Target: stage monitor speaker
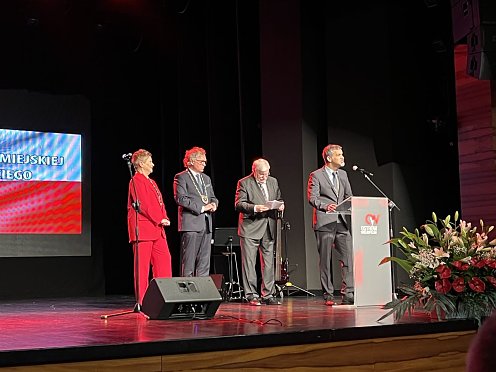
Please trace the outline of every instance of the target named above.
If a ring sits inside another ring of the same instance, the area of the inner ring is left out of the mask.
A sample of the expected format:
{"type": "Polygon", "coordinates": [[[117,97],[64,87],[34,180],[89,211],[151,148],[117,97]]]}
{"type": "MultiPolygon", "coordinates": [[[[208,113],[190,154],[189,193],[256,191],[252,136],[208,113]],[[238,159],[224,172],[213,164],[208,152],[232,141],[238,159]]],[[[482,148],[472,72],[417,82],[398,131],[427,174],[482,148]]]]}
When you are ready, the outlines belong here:
{"type": "Polygon", "coordinates": [[[147,315],[150,319],[209,319],[214,316],[222,300],[222,298],[211,277],[186,277],[158,278],[152,279],[150,283],[143,299],[142,312],[147,315]]]}

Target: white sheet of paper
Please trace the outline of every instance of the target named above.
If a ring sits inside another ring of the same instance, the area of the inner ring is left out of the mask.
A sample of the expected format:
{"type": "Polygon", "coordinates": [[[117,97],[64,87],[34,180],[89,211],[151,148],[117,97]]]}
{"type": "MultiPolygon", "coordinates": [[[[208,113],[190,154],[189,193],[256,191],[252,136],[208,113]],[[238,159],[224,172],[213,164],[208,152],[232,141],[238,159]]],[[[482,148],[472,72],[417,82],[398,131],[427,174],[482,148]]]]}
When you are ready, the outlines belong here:
{"type": "Polygon", "coordinates": [[[274,200],[270,201],[267,201],[264,205],[270,209],[279,209],[279,207],[285,202],[274,200]]]}

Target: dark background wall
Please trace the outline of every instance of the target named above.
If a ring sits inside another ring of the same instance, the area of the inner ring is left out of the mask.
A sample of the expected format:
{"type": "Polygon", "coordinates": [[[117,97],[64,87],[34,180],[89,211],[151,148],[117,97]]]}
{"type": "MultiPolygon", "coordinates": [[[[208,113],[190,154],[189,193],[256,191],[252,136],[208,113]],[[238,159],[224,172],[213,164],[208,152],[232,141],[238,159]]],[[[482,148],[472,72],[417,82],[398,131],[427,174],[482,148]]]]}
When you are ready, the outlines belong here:
{"type": "Polygon", "coordinates": [[[324,1],[278,1],[270,2],[220,0],[216,1],[47,1],[4,2],[0,6],[0,41],[4,47],[0,64],[0,89],[34,91],[50,95],[83,95],[91,106],[91,163],[92,257],[36,259],[32,258],[0,258],[0,281],[16,273],[16,280],[2,290],[3,297],[28,297],[132,293],[132,250],[127,240],[126,201],[129,172],[120,155],[143,147],[152,152],[156,166],[153,176],[161,187],[172,224],[166,231],[177,275],[179,263],[176,209],[172,196],[173,175],[182,170],[183,151],[195,145],[205,147],[209,163],[205,172],[211,175],[220,204],[215,220],[215,226],[235,226],[234,193],[237,180],[250,172],[251,161],[265,155],[272,164],[271,173],[279,178],[288,209],[285,217],[296,225],[291,232],[291,258],[296,263],[295,282],[316,289],[312,273],[316,253],[308,219],[310,209],[305,200],[304,187],[309,171],[321,166],[320,149],[331,141],[343,144],[355,195],[378,196],[376,190],[350,167],[356,163],[376,173],[374,180],[402,209],[394,214],[395,227],[421,223],[434,211],[444,215],[459,209],[458,171],[450,11],[447,3],[431,8],[421,1],[356,1],[340,4],[324,1]],[[64,285],[70,275],[72,285],[64,285]],[[284,33],[274,25],[286,28],[284,33]],[[445,48],[438,48],[439,39],[445,48]]]}

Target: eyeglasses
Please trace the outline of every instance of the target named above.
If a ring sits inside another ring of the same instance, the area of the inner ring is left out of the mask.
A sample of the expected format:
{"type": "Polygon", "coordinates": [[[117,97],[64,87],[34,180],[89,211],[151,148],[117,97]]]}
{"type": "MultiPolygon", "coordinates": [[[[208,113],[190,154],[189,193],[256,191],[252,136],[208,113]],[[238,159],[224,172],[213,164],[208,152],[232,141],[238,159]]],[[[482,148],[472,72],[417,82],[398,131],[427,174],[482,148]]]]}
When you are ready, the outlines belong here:
{"type": "Polygon", "coordinates": [[[197,162],[201,164],[206,165],[207,164],[207,160],[197,160],[199,159],[195,160],[197,162]]]}

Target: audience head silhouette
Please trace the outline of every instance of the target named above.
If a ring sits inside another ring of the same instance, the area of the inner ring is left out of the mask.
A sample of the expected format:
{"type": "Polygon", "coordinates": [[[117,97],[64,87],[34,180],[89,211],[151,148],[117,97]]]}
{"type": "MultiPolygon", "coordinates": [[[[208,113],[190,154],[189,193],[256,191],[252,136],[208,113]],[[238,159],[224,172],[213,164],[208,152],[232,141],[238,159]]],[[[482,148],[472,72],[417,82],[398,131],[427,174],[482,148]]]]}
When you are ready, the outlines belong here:
{"type": "Polygon", "coordinates": [[[496,345],[496,312],[493,312],[493,314],[483,322],[471,344],[467,356],[467,372],[485,372],[494,371],[494,356],[496,345]]]}

